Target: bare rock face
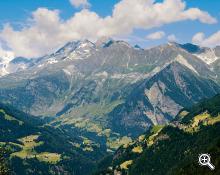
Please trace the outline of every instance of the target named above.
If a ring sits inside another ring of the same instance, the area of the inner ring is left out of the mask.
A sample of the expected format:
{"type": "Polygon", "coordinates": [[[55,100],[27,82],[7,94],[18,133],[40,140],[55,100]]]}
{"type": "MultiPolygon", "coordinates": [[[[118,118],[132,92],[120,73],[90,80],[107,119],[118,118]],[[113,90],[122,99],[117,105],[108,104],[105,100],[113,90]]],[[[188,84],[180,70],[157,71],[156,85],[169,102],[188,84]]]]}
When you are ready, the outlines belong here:
{"type": "Polygon", "coordinates": [[[152,105],[153,107],[153,111],[146,111],[145,113],[151,120],[154,125],[163,124],[168,122],[164,116],[164,114],[167,114],[172,117],[177,115],[178,113],[182,108],[183,107],[178,104],[168,96],[165,95],[166,85],[161,82],[157,82],[159,83],[154,83],[152,87],[148,90],[148,89],[145,90],[145,94],[149,101],[152,105]]]}
{"type": "Polygon", "coordinates": [[[135,134],[136,131],[143,132],[151,125],[163,124],[167,123],[175,117],[182,108],[188,107],[204,98],[212,97],[220,91],[219,87],[214,81],[200,77],[193,71],[187,67],[175,61],[170,64],[162,70],[149,79],[146,80],[137,86],[129,96],[124,104],[115,109],[110,115],[112,118],[112,124],[116,131],[124,133],[131,133],[135,134]]]}

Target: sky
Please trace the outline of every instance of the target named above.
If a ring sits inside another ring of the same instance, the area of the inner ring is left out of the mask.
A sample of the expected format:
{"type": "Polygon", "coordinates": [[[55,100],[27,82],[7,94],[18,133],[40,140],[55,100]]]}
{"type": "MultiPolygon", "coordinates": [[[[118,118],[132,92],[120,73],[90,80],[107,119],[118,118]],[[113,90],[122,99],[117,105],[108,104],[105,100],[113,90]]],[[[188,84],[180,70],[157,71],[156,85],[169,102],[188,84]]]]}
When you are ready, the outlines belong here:
{"type": "Polygon", "coordinates": [[[148,48],[171,41],[181,43],[187,43],[191,42],[202,46],[213,47],[220,45],[220,0],[21,0],[17,1],[13,0],[2,0],[0,3],[0,57],[15,57],[20,56],[30,58],[39,57],[53,52],[66,43],[70,41],[87,39],[94,41],[103,37],[109,37],[126,41],[133,45],[137,44],[144,48],[148,48]]]}

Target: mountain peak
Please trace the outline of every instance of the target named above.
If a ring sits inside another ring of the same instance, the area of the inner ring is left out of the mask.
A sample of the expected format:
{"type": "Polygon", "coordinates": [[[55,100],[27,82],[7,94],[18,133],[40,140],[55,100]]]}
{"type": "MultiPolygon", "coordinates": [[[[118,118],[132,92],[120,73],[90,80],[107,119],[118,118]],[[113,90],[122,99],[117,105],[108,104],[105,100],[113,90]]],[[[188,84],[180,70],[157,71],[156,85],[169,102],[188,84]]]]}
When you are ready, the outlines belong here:
{"type": "Polygon", "coordinates": [[[142,48],[138,45],[136,45],[138,44],[134,45],[134,48],[138,50],[144,49],[142,48]]]}
{"type": "Polygon", "coordinates": [[[66,44],[55,53],[65,52],[69,52],[73,51],[78,48],[89,47],[93,47],[96,45],[90,41],[86,39],[85,40],[71,41],[66,44]]]}
{"type": "Polygon", "coordinates": [[[205,48],[203,48],[197,45],[191,43],[187,43],[185,44],[179,44],[179,48],[180,47],[185,50],[193,54],[198,53],[199,53],[205,50],[205,48]]]}
{"type": "Polygon", "coordinates": [[[29,61],[31,60],[23,57],[17,57],[12,60],[10,62],[14,64],[25,63],[31,62],[29,61]]]}
{"type": "Polygon", "coordinates": [[[130,49],[131,47],[131,46],[128,42],[121,40],[115,40],[111,38],[105,37],[100,38],[98,41],[97,39],[96,46],[104,48],[108,47],[114,44],[117,44],[129,47],[130,49]]]}
{"type": "Polygon", "coordinates": [[[105,36],[101,37],[99,37],[96,42],[96,43],[101,42],[107,42],[105,41],[113,40],[113,38],[105,36]]]}
{"type": "Polygon", "coordinates": [[[122,40],[119,40],[115,42],[117,43],[127,47],[132,48],[132,46],[127,42],[122,40]]]}
{"type": "Polygon", "coordinates": [[[114,40],[112,38],[108,37],[102,37],[98,39],[95,44],[99,47],[103,47],[110,42],[114,42],[114,40]]]}
{"type": "Polygon", "coordinates": [[[94,48],[95,46],[96,45],[92,42],[86,39],[85,40],[79,41],[78,40],[77,47],[78,48],[94,48]]]}

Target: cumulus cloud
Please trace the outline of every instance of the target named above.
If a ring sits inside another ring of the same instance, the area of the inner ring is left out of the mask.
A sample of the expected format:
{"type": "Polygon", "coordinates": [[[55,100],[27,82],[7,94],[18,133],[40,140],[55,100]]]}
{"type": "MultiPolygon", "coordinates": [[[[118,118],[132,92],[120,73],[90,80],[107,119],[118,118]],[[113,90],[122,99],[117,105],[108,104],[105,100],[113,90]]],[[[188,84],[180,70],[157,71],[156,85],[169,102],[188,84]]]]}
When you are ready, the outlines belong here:
{"type": "Polygon", "coordinates": [[[165,32],[161,31],[157,31],[159,32],[152,33],[146,36],[146,39],[153,40],[157,40],[161,39],[166,35],[165,32]]]}
{"type": "Polygon", "coordinates": [[[8,62],[9,61],[13,59],[14,57],[14,53],[11,51],[4,49],[0,43],[0,59],[3,59],[8,62]]]}
{"type": "Polygon", "coordinates": [[[173,34],[172,34],[167,37],[167,38],[169,42],[176,42],[178,40],[177,37],[173,34]]]}
{"type": "Polygon", "coordinates": [[[204,33],[200,32],[194,35],[192,39],[192,42],[199,45],[209,47],[220,46],[220,31],[217,32],[213,34],[208,37],[206,37],[204,33]]]}
{"type": "Polygon", "coordinates": [[[70,2],[73,6],[77,8],[81,7],[86,8],[90,7],[90,3],[86,0],[70,0],[70,2]]]}
{"type": "Polygon", "coordinates": [[[7,46],[15,52],[16,56],[33,57],[38,57],[51,52],[56,48],[60,47],[67,42],[71,40],[75,40],[87,38],[90,39],[96,39],[103,36],[110,37],[116,37],[131,34],[134,29],[148,29],[161,26],[167,24],[185,20],[198,20],[203,23],[212,24],[217,22],[216,19],[211,16],[207,13],[197,8],[191,8],[187,9],[184,0],[165,0],[162,2],[157,2],[154,0],[136,0],[134,4],[134,0],[121,0],[114,6],[112,15],[104,17],[100,17],[98,14],[87,9],[83,9],[79,12],[75,13],[73,16],[66,20],[61,19],[60,15],[58,10],[49,10],[45,8],[40,8],[33,12],[31,17],[27,21],[23,28],[19,30],[14,29],[10,24],[5,24],[3,29],[0,33],[0,39],[7,43],[7,46]]]}

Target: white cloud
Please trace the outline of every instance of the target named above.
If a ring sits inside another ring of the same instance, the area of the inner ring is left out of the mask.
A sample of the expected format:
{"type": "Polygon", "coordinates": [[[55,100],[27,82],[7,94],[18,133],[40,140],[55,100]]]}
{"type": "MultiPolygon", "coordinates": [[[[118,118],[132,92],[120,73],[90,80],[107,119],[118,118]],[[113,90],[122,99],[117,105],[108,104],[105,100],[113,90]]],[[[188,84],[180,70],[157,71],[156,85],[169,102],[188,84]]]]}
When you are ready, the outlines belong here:
{"type": "Polygon", "coordinates": [[[172,34],[167,37],[167,38],[169,42],[176,42],[178,40],[177,37],[173,34],[172,34]]]}
{"type": "Polygon", "coordinates": [[[49,10],[45,8],[40,8],[33,12],[31,17],[27,21],[23,28],[19,30],[14,29],[10,24],[6,24],[0,33],[0,37],[7,45],[10,48],[15,52],[16,56],[33,57],[38,57],[51,52],[55,49],[61,46],[70,40],[85,39],[83,38],[94,39],[104,36],[111,37],[116,37],[131,34],[134,29],[148,29],[161,26],[167,24],[185,20],[198,20],[203,23],[211,24],[217,22],[215,18],[211,17],[208,13],[195,8],[186,9],[186,3],[182,0],[165,0],[159,3],[154,0],[136,0],[134,4],[134,0],[122,0],[115,5],[111,16],[101,17],[98,14],[87,9],[83,9],[79,12],[75,13],[72,17],[64,21],[61,18],[58,10],[49,10]]]}
{"type": "Polygon", "coordinates": [[[14,53],[11,51],[3,49],[3,48],[0,43],[0,58],[4,59],[6,62],[7,62],[13,59],[14,57],[14,53]]]}
{"type": "Polygon", "coordinates": [[[152,33],[146,36],[146,39],[153,40],[157,40],[161,39],[166,35],[165,32],[161,31],[157,31],[159,32],[152,33]]]}
{"type": "Polygon", "coordinates": [[[209,47],[213,47],[219,45],[220,47],[220,31],[217,32],[208,37],[205,36],[205,34],[201,32],[194,35],[192,39],[192,42],[199,45],[209,47]]]}
{"type": "Polygon", "coordinates": [[[77,8],[81,7],[86,8],[87,8],[91,5],[90,4],[87,0],[69,0],[72,5],[77,8]]]}

